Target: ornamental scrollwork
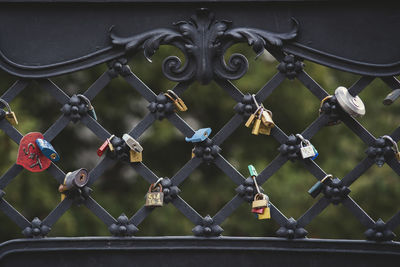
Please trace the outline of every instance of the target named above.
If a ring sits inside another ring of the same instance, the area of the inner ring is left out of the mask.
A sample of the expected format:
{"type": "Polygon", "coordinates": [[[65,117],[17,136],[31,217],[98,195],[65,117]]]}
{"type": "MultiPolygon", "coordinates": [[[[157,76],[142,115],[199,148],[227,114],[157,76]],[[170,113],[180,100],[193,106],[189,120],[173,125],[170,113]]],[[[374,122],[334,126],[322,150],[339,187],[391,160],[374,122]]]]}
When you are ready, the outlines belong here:
{"type": "Polygon", "coordinates": [[[152,57],[158,49],[160,45],[173,45],[180,49],[183,53],[185,57],[184,65],[177,56],[170,56],[165,59],[162,66],[164,75],[170,80],[180,82],[195,79],[203,84],[207,84],[215,78],[220,78],[232,80],[241,78],[248,71],[248,63],[247,59],[244,55],[236,53],[231,55],[227,63],[224,61],[224,55],[227,49],[235,43],[243,42],[247,42],[258,56],[267,48],[271,46],[276,47],[281,47],[284,41],[292,40],[297,36],[298,28],[298,22],[292,18],[293,26],[289,32],[279,33],[258,29],[241,27],[239,28],[231,28],[232,22],[224,20],[218,21],[208,9],[203,8],[197,10],[196,14],[192,16],[189,21],[181,21],[174,23],[174,29],[166,28],[162,28],[153,30],[129,37],[119,37],[111,27],[110,33],[111,41],[114,46],[123,46],[127,53],[134,53],[142,49],[146,58],[150,61],[152,57]]]}

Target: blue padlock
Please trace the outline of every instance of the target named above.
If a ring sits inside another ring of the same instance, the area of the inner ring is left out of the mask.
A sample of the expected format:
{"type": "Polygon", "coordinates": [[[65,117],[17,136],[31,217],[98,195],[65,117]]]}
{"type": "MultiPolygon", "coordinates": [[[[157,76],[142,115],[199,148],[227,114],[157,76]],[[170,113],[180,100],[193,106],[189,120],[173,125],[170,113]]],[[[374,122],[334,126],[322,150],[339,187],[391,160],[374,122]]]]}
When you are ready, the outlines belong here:
{"type": "Polygon", "coordinates": [[[212,128],[203,128],[196,131],[195,132],[193,136],[189,138],[187,137],[184,139],[188,142],[190,142],[195,143],[204,141],[210,134],[212,130],[210,129],[212,128]]]}
{"type": "Polygon", "coordinates": [[[53,162],[59,161],[60,158],[58,154],[53,147],[49,142],[43,139],[38,138],[35,142],[43,154],[45,156],[53,162]]]}

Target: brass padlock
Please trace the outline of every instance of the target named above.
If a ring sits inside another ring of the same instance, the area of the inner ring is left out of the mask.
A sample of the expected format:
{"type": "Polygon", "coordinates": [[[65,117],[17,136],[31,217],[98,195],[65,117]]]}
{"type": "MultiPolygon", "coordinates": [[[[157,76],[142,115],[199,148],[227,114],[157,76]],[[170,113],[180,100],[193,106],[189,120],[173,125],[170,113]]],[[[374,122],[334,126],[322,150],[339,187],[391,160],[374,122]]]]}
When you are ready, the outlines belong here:
{"type": "Polygon", "coordinates": [[[252,203],[252,208],[263,208],[268,206],[269,200],[267,195],[262,193],[257,193],[254,197],[254,199],[252,203]]]}
{"type": "Polygon", "coordinates": [[[258,215],[258,219],[260,220],[265,219],[269,219],[271,218],[270,209],[270,205],[268,202],[268,204],[265,208],[264,206],[264,210],[263,213],[259,214],[258,215]]]}
{"type": "Polygon", "coordinates": [[[163,201],[164,195],[162,191],[162,185],[160,184],[155,183],[150,185],[148,193],[146,195],[146,199],[145,206],[150,207],[159,207],[163,206],[163,201]],[[158,191],[154,191],[158,189],[158,191]]]}
{"type": "Polygon", "coordinates": [[[133,150],[130,150],[130,162],[142,162],[142,152],[137,152],[133,150]]]}
{"type": "Polygon", "coordinates": [[[276,125],[275,124],[272,119],[273,114],[272,113],[270,110],[263,109],[262,114],[262,118],[261,116],[263,124],[267,127],[272,128],[276,125]]]}
{"type": "Polygon", "coordinates": [[[252,113],[245,124],[246,127],[249,128],[253,122],[256,116],[256,115],[254,112],[253,115],[252,113]]]}
{"type": "Polygon", "coordinates": [[[173,91],[172,90],[168,90],[164,95],[170,99],[173,103],[176,108],[180,111],[185,112],[183,111],[187,111],[188,108],[187,107],[183,100],[173,91]]]}
{"type": "Polygon", "coordinates": [[[10,105],[4,100],[0,98],[0,102],[4,104],[7,109],[5,116],[6,120],[12,125],[14,126],[18,125],[18,121],[15,114],[11,109],[10,105]]]}

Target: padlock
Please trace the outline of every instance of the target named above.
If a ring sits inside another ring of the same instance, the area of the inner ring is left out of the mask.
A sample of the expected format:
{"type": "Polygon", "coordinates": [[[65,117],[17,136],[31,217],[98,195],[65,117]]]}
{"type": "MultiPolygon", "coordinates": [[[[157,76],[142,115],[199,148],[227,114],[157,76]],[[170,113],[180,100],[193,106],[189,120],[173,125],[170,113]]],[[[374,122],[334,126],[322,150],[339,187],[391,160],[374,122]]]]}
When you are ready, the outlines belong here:
{"type": "Polygon", "coordinates": [[[146,195],[146,199],[145,206],[150,207],[159,207],[163,206],[163,201],[164,195],[162,191],[162,187],[161,184],[160,184],[155,183],[150,185],[148,193],[146,195]],[[158,191],[154,191],[158,189],[158,191]]]}
{"type": "Polygon", "coordinates": [[[97,116],[93,106],[92,105],[90,100],[85,96],[81,94],[76,95],[83,100],[86,104],[86,106],[88,110],[88,112],[87,110],[89,116],[90,116],[97,121],[97,116]]]}
{"type": "Polygon", "coordinates": [[[106,151],[109,146],[110,141],[107,138],[104,143],[98,148],[97,153],[98,156],[101,157],[105,151],[106,151]]]}
{"type": "Polygon", "coordinates": [[[142,152],[137,152],[133,150],[130,150],[130,162],[134,163],[138,162],[142,162],[142,152]]]}
{"type": "Polygon", "coordinates": [[[269,128],[273,128],[275,125],[275,124],[272,119],[273,114],[272,113],[270,110],[263,109],[262,114],[262,121],[265,126],[269,128]]]}
{"type": "Polygon", "coordinates": [[[252,113],[245,124],[245,125],[248,129],[252,124],[257,115],[255,114],[257,113],[253,113],[253,115],[252,113]]]}
{"type": "Polygon", "coordinates": [[[328,179],[331,179],[333,176],[329,174],[322,179],[313,185],[308,191],[309,194],[314,198],[319,195],[320,192],[322,191],[324,182],[328,179]]]}
{"type": "Polygon", "coordinates": [[[73,188],[81,188],[85,186],[88,183],[89,179],[88,172],[86,169],[82,168],[72,172],[68,172],[63,182],[64,183],[59,186],[58,190],[61,194],[61,201],[65,200],[66,194],[65,196],[64,192],[72,189],[73,188]]]}
{"type": "Polygon", "coordinates": [[[315,154],[315,152],[314,148],[308,140],[304,141],[301,141],[300,144],[300,152],[301,154],[303,159],[312,158],[314,158],[315,154]]]}
{"type": "Polygon", "coordinates": [[[12,125],[14,126],[18,125],[18,121],[15,114],[11,109],[10,105],[4,100],[0,98],[0,102],[4,104],[7,109],[5,116],[6,120],[12,125]]]}
{"type": "Polygon", "coordinates": [[[252,208],[262,208],[267,207],[269,200],[267,195],[261,193],[257,193],[254,197],[254,199],[252,203],[252,208]]]}
{"type": "Polygon", "coordinates": [[[204,141],[210,134],[212,130],[210,129],[212,128],[203,128],[196,131],[195,132],[192,137],[185,137],[186,142],[190,142],[195,143],[204,141]]]}
{"type": "Polygon", "coordinates": [[[258,116],[255,121],[253,126],[252,133],[254,135],[258,135],[259,133],[261,123],[261,119],[260,116],[258,116]]]}
{"type": "Polygon", "coordinates": [[[37,145],[43,154],[45,156],[52,161],[55,162],[59,161],[60,158],[58,154],[55,150],[53,146],[46,140],[39,138],[35,140],[35,141],[37,145]]]}
{"type": "Polygon", "coordinates": [[[352,96],[345,87],[341,86],[342,87],[338,87],[335,91],[335,96],[339,104],[344,111],[350,115],[354,117],[362,116],[365,115],[365,106],[359,96],[352,96]]]}
{"type": "Polygon", "coordinates": [[[399,148],[397,144],[398,143],[394,141],[392,137],[388,135],[385,135],[381,137],[384,139],[389,140],[392,144],[392,148],[394,151],[395,156],[398,162],[400,162],[400,153],[399,148]]]}
{"type": "Polygon", "coordinates": [[[252,165],[248,165],[248,169],[251,177],[255,177],[259,175],[258,174],[254,166],[252,165]]]}
{"type": "Polygon", "coordinates": [[[130,149],[135,151],[138,152],[142,152],[143,150],[143,148],[138,141],[137,142],[134,138],[127,134],[124,134],[122,138],[126,143],[130,149]]]}
{"type": "Polygon", "coordinates": [[[400,89],[396,89],[394,90],[386,96],[387,97],[383,100],[383,104],[386,105],[391,105],[396,99],[400,97],[400,89]]]}
{"type": "Polygon", "coordinates": [[[163,94],[167,97],[172,101],[174,105],[178,110],[184,112],[185,110],[186,112],[188,108],[187,107],[183,100],[173,91],[172,90],[168,90],[166,94],[163,94]]]}
{"type": "Polygon", "coordinates": [[[258,219],[260,220],[265,219],[269,219],[271,218],[270,211],[270,205],[268,202],[268,204],[264,209],[263,213],[259,214],[258,215],[258,219]]]}
{"type": "Polygon", "coordinates": [[[259,134],[270,135],[271,129],[271,127],[268,127],[263,124],[265,123],[261,123],[259,129],[259,134]]]}

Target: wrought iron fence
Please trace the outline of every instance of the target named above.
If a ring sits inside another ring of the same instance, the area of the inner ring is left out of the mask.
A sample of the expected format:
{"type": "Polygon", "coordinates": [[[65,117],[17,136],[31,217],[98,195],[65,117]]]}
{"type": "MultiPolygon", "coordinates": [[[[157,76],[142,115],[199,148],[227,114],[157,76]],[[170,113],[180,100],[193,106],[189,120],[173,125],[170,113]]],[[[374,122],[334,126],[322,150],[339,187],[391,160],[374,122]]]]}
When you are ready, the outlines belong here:
{"type": "MultiPolygon", "coordinates": [[[[386,164],[400,176],[400,164],[396,156],[395,146],[400,138],[400,126],[386,136],[374,136],[345,110],[336,97],[331,97],[303,68],[302,58],[284,47],[295,39],[301,31],[301,21],[293,17],[288,24],[289,31],[274,32],[263,29],[237,26],[205,8],[195,9],[192,18],[177,22],[171,27],[154,29],[131,36],[118,35],[118,24],[110,29],[111,50],[117,51],[118,56],[106,61],[108,68],[89,88],[82,96],[69,96],[48,77],[65,71],[63,70],[40,74],[20,72],[20,78],[0,97],[9,104],[34,80],[63,106],[60,117],[43,135],[43,139],[49,142],[56,138],[71,121],[81,123],[93,132],[103,142],[112,136],[94,117],[89,115],[85,99],[92,101],[113,79],[120,76],[149,103],[149,112],[128,134],[136,140],[156,121],[166,119],[189,139],[196,132],[174,110],[173,102],[163,94],[157,95],[129,69],[128,63],[131,56],[142,50],[149,60],[161,45],[170,44],[180,49],[185,56],[185,63],[176,57],[167,57],[163,63],[163,73],[169,79],[178,83],[172,90],[178,97],[195,81],[205,84],[214,81],[238,103],[234,107],[236,114],[216,134],[194,145],[193,156],[173,177],[160,179],[142,162],[130,162],[130,149],[120,136],[110,139],[113,149],[88,174],[89,182],[78,190],[73,190],[43,219],[28,220],[9,203],[3,190],[25,168],[15,163],[0,177],[0,210],[20,227],[25,237],[46,237],[60,217],[75,204],[84,205],[108,227],[111,235],[121,237],[134,236],[143,220],[155,209],[144,205],[130,218],[124,215],[115,218],[90,196],[92,186],[105,171],[120,161],[125,162],[150,184],[161,182],[165,204],[173,205],[188,219],[193,223],[193,235],[201,237],[219,237],[223,231],[220,225],[245,202],[251,203],[257,192],[257,184],[261,186],[289,160],[300,161],[315,179],[316,184],[312,196],[322,195],[299,219],[287,218],[270,199],[269,204],[272,219],[280,225],[276,233],[278,237],[289,239],[305,238],[308,233],[306,228],[309,223],[330,205],[343,205],[365,228],[366,239],[374,241],[390,241],[394,239],[394,229],[400,225],[400,211],[387,221],[374,221],[349,195],[351,185],[375,164],[386,164]],[[279,154],[253,179],[235,169],[220,153],[224,142],[258,110],[258,104],[264,102],[285,79],[297,79],[314,95],[317,102],[322,101],[320,115],[299,135],[288,135],[276,124],[270,130],[270,135],[280,143],[279,154]],[[327,178],[328,174],[309,157],[302,158],[303,139],[310,140],[322,128],[339,120],[368,146],[366,157],[341,179],[335,177],[327,178]],[[227,175],[237,187],[235,196],[213,216],[202,216],[181,197],[179,187],[202,163],[215,165],[227,175]],[[229,47],[238,42],[248,43],[258,55],[266,49],[280,62],[275,75],[254,95],[244,94],[230,81],[242,77],[248,69],[247,59],[242,54],[233,54],[228,62],[224,62],[224,54],[229,47]]],[[[365,74],[348,89],[350,96],[355,97],[375,79],[382,79],[392,90],[400,88],[400,82],[392,75],[374,75],[370,72],[361,70],[365,74]]],[[[24,136],[6,120],[6,111],[0,113],[0,129],[18,145],[24,136]]],[[[60,184],[65,184],[66,173],[58,167],[56,163],[52,162],[47,170],[60,184]]],[[[98,53],[107,53],[108,48],[98,53]]]]}

